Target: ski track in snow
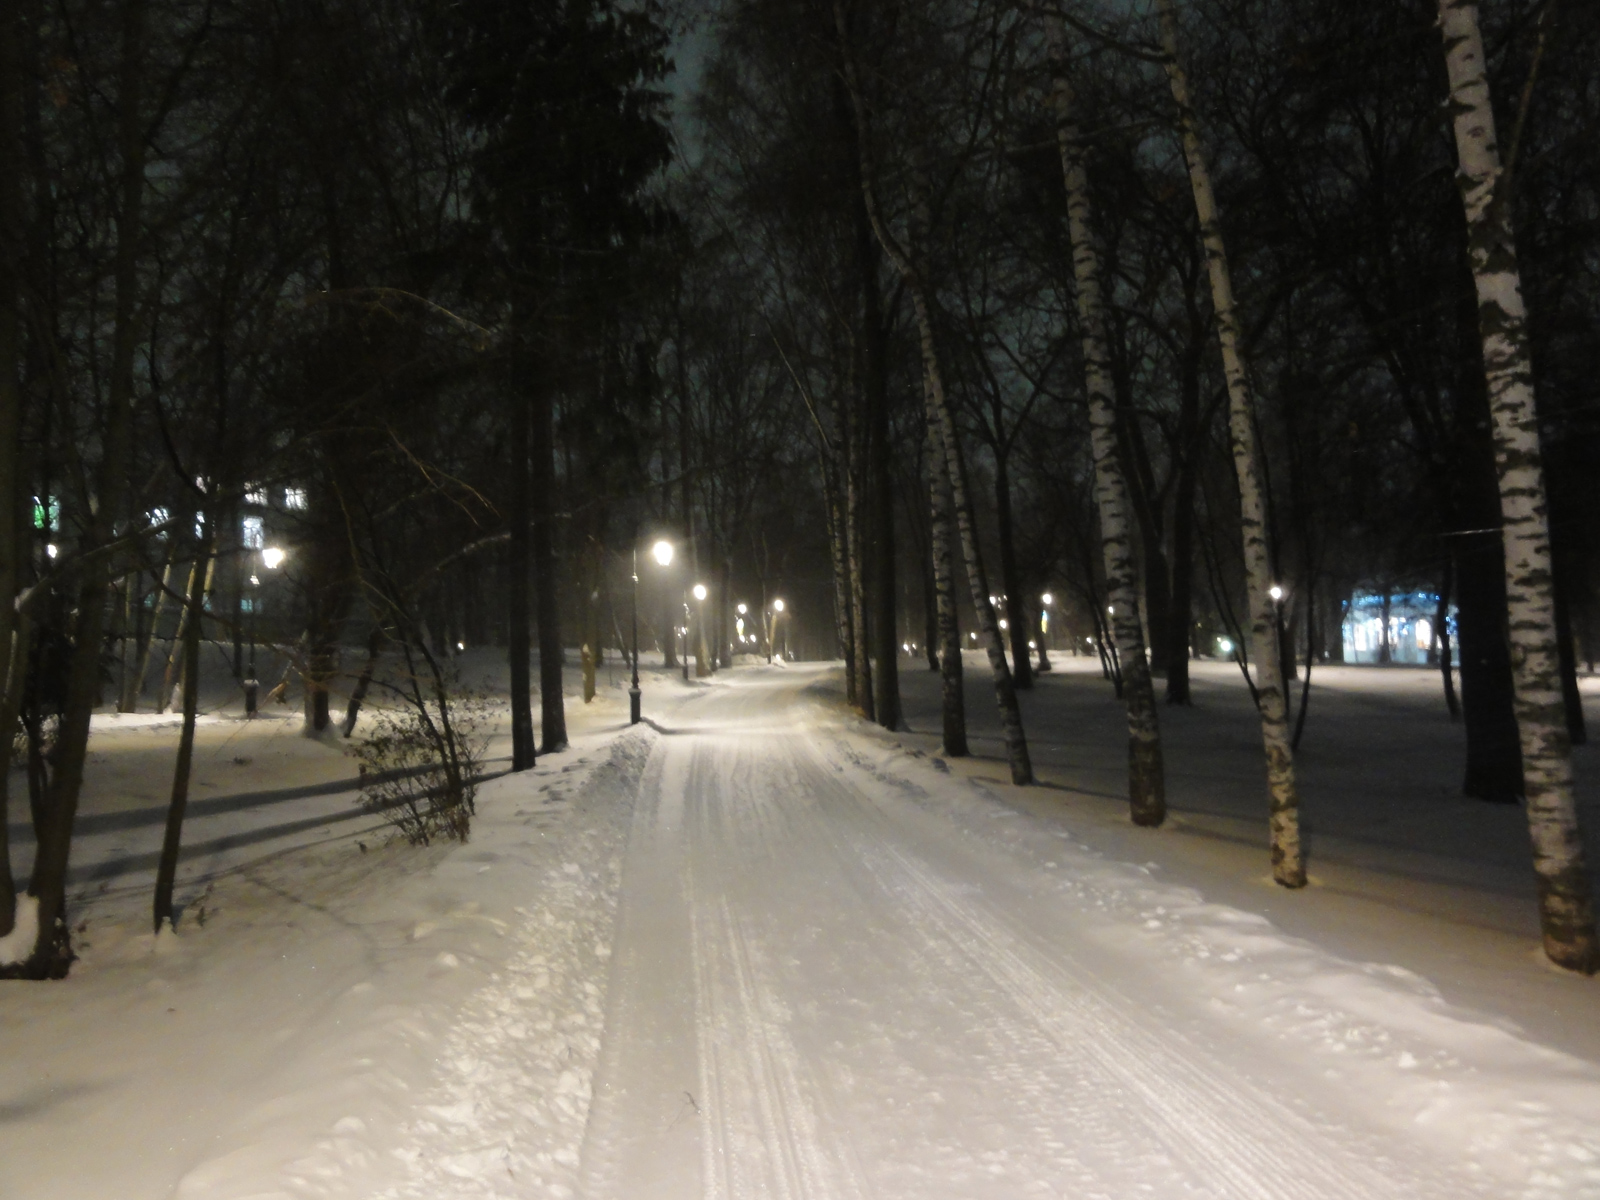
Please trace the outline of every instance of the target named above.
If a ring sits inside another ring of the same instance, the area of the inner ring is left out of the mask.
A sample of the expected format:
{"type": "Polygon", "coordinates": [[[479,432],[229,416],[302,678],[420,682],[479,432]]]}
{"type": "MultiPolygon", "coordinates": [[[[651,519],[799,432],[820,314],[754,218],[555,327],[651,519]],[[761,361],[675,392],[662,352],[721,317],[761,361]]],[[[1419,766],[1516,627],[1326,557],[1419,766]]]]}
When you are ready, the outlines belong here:
{"type": "MultiPolygon", "coordinates": [[[[963,857],[970,839],[948,815],[965,805],[965,821],[1009,815],[971,786],[940,779],[946,813],[909,776],[935,767],[867,746],[793,695],[751,686],[698,700],[657,744],[643,786],[629,868],[648,858],[650,878],[626,894],[597,1099],[586,1137],[581,1193],[593,1197],[825,1197],[1136,1196],[1297,1200],[1600,1195],[1593,1130],[1537,1102],[1452,1112],[1472,1127],[1441,1142],[1366,1114],[1348,1087],[1324,1087],[1316,1052],[1370,1051],[1355,1086],[1384,1086],[1396,1079],[1392,1039],[1375,1021],[1305,994],[1340,969],[1398,1006],[1429,1002],[1426,986],[1404,973],[1320,960],[1295,988],[1255,1004],[1254,1055],[1271,1039],[1284,1069],[1252,1073],[1229,1053],[1239,1033],[1204,1027],[1228,1006],[1200,999],[1181,1021],[1127,993],[1128,979],[1105,972],[1105,950],[1080,960],[1060,931],[1077,911],[1103,932],[1109,916],[1132,940],[1170,938],[1184,970],[1222,971],[1221,992],[1292,943],[1256,916],[1205,904],[1194,893],[1153,883],[1142,869],[1056,846],[1085,876],[1024,899],[1059,910],[1050,937],[1001,885],[963,857]],[[656,1002],[682,1011],[641,1031],[627,1018],[656,1002]],[[648,930],[629,930],[640,910],[649,910],[648,930]],[[1502,1161],[1517,1142],[1523,1161],[1502,1161]]],[[[1399,1100],[1427,1125],[1427,1102],[1417,1090],[1399,1100]]],[[[1589,1070],[1583,1102],[1593,1109],[1596,1082],[1589,1070]]],[[[1398,1071],[1420,1061],[1401,1051],[1398,1071]]]]}
{"type": "MultiPolygon", "coordinates": [[[[768,672],[698,690],[647,733],[615,739],[535,857],[527,897],[501,931],[511,948],[453,1013],[385,1009],[346,1047],[382,1085],[287,1162],[268,1191],[249,1149],[195,1169],[178,1194],[284,1200],[577,1197],[593,1200],[977,1200],[1065,1196],[1078,1200],[1595,1200],[1600,1197],[1600,1070],[1446,1006],[1427,982],[1398,968],[1340,961],[1264,920],[1090,851],[1058,826],[1024,816],[991,791],[822,709],[803,692],[811,674],[768,672]],[[415,1082],[384,1075],[395,1045],[430,1064],[415,1082]]],[[[444,951],[430,970],[458,967],[444,951]]]]}

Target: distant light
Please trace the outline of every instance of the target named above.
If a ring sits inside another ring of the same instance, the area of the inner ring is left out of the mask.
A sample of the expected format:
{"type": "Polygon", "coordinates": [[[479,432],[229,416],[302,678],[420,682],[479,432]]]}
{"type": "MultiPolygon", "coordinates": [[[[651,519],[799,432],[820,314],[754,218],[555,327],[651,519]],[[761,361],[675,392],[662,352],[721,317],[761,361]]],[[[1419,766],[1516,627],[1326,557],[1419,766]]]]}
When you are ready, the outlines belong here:
{"type": "Polygon", "coordinates": [[[991,605],[997,605],[999,601],[997,596],[991,595],[989,598],[991,605]]]}
{"type": "Polygon", "coordinates": [[[976,632],[969,632],[969,638],[975,641],[977,637],[976,632]]]}
{"type": "Polygon", "coordinates": [[[286,551],[280,548],[270,547],[261,551],[262,561],[268,569],[277,569],[286,558],[286,551]]]}
{"type": "Polygon", "coordinates": [[[1041,597],[1042,602],[1045,606],[1049,606],[1053,604],[1053,597],[1051,593],[1046,592],[1041,597]]]}
{"type": "Polygon", "coordinates": [[[781,599],[776,599],[773,603],[773,608],[776,613],[781,613],[785,611],[785,602],[781,599]]]}
{"type": "Polygon", "coordinates": [[[253,572],[249,579],[250,584],[254,587],[258,587],[260,583],[259,577],[255,574],[253,572]]]}
{"type": "Polygon", "coordinates": [[[693,595],[697,601],[703,601],[707,598],[708,590],[704,584],[695,584],[693,588],[693,595]]]}
{"type": "Polygon", "coordinates": [[[1029,650],[1033,650],[1037,649],[1037,643],[1031,639],[1028,643],[1029,650]]]}
{"type": "Polygon", "coordinates": [[[1106,610],[1108,614],[1114,614],[1114,605],[1108,605],[1106,610]]]}
{"type": "Polygon", "coordinates": [[[305,510],[308,506],[308,502],[306,489],[295,487],[285,488],[284,501],[284,508],[294,510],[305,510]]]}
{"type": "Polygon", "coordinates": [[[1273,585],[1269,590],[1269,596],[1275,601],[1281,600],[1283,596],[1283,589],[1277,585],[1273,585]]]}
{"type": "Polygon", "coordinates": [[[52,543],[46,545],[46,553],[49,558],[54,559],[58,556],[59,550],[58,546],[52,543]]]}
{"type": "Polygon", "coordinates": [[[1008,622],[1003,617],[999,622],[999,629],[1004,630],[1008,628],[1008,622]]]}
{"type": "Polygon", "coordinates": [[[1233,644],[1229,638],[1220,638],[1218,641],[1219,650],[1224,654],[1231,654],[1234,648],[1233,644]]]}
{"type": "Polygon", "coordinates": [[[671,564],[674,554],[674,546],[666,540],[658,540],[652,547],[651,553],[658,564],[664,567],[671,564]]]}
{"type": "Polygon", "coordinates": [[[464,642],[458,640],[456,647],[458,651],[464,651],[465,647],[464,642]]]}
{"type": "Polygon", "coordinates": [[[911,647],[909,643],[902,643],[902,650],[907,653],[911,652],[911,647]]]}

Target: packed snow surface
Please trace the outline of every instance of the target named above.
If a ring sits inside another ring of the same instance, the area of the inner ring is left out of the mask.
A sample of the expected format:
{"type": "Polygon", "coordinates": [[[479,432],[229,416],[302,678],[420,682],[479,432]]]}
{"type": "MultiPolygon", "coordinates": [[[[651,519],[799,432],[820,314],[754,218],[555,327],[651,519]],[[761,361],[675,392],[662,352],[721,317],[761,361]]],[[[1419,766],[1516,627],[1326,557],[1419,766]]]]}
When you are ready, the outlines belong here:
{"type": "MultiPolygon", "coordinates": [[[[157,940],[108,911],[68,983],[0,991],[0,1195],[10,1198],[594,1197],[1245,1198],[1280,1200],[1600,1197],[1600,1066],[1584,1048],[1595,984],[1544,973],[1526,945],[1524,991],[1586,1002],[1573,1048],[1554,1048],[1497,1013],[1461,1004],[1412,968],[1331,951],[1361,938],[1295,936],[1253,907],[1248,888],[1217,870],[1217,896],[1173,846],[1190,832],[1112,830],[1106,812],[1068,789],[1018,792],[937,757],[922,738],[872,732],[839,710],[826,668],[738,668],[705,685],[648,680],[645,728],[622,724],[625,698],[608,694],[576,725],[572,750],[484,786],[470,844],[429,850],[332,842],[224,871],[188,901],[213,913],[157,940]]],[[[1395,930],[1433,929],[1482,959],[1489,938],[1393,908],[1395,930]]],[[[1280,893],[1261,883],[1260,896],[1312,912],[1334,904],[1329,892],[1280,893]]],[[[1260,796],[1259,764],[1247,760],[1229,786],[1260,796]]]]}

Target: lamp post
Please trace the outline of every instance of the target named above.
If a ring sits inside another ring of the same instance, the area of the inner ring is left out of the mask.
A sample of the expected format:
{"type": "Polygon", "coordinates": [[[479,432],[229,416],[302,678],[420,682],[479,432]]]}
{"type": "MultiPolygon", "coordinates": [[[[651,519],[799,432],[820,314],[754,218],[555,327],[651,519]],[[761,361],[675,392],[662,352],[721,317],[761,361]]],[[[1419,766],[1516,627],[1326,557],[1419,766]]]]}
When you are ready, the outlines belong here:
{"type": "Polygon", "coordinates": [[[773,611],[771,629],[768,641],[769,652],[768,659],[770,665],[772,660],[776,642],[779,619],[785,610],[785,602],[780,598],[773,600],[773,611]]]}
{"type": "MultiPolygon", "coordinates": [[[[688,679],[688,656],[690,643],[691,616],[694,635],[698,637],[702,646],[704,641],[704,602],[709,594],[705,583],[696,583],[692,589],[692,594],[697,604],[691,615],[687,601],[685,605],[686,615],[685,631],[685,661],[684,665],[685,679],[688,679]]],[[[704,655],[698,652],[699,646],[696,646],[696,676],[704,675],[704,655]]]]}
{"type": "MultiPolygon", "coordinates": [[[[631,683],[629,690],[630,702],[630,724],[638,724],[641,719],[641,691],[638,667],[638,599],[639,579],[637,567],[637,546],[633,547],[632,570],[632,660],[631,683]]],[[[665,540],[659,540],[651,547],[651,554],[659,566],[664,568],[672,564],[674,549],[671,543],[665,540]]]]}
{"type": "Polygon", "coordinates": [[[1042,604],[1039,633],[1038,657],[1040,673],[1052,670],[1047,650],[1050,634],[1050,609],[1053,604],[1053,594],[1046,592],[1040,596],[1042,604]]]}
{"type": "MultiPolygon", "coordinates": [[[[249,642],[249,656],[244,685],[245,713],[248,718],[256,716],[259,684],[256,665],[256,627],[260,593],[260,578],[254,571],[250,577],[252,591],[250,609],[249,642]]],[[[285,552],[278,548],[264,548],[259,552],[265,569],[276,570],[285,558],[285,552]]]]}

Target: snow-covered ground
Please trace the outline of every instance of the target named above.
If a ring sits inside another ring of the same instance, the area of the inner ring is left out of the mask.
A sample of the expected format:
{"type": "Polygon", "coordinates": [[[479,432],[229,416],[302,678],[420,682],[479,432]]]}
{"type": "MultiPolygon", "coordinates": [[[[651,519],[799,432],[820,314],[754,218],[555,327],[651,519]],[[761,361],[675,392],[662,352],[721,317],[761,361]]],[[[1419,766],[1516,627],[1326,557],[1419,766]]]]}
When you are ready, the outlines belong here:
{"type": "MultiPolygon", "coordinates": [[[[1540,964],[1520,813],[1458,800],[1459,742],[1424,671],[1320,672],[1302,763],[1315,886],[1291,895],[1267,882],[1258,740],[1236,671],[1201,665],[1194,711],[1163,710],[1173,818],[1162,831],[1133,830],[1118,804],[1124,748],[1119,708],[1086,662],[1069,660],[1024,699],[1042,788],[1004,785],[987,681],[971,659],[968,700],[977,757],[949,764],[937,756],[936,680],[903,663],[909,731],[889,735],[842,713],[834,669],[742,667],[703,684],[648,678],[645,728],[625,726],[626,695],[611,677],[594,706],[570,703],[573,749],[483,786],[471,843],[420,850],[384,843],[336,787],[353,773],[336,746],[293,738],[288,728],[215,721],[212,798],[192,830],[202,850],[184,865],[178,936],[150,939],[140,846],[85,841],[84,957],[68,981],[0,990],[0,1197],[34,1198],[611,1197],[1600,1197],[1600,1032],[1594,984],[1540,964]]],[[[86,821],[153,808],[156,796],[119,799],[171,752],[172,730],[96,731],[86,821]]],[[[122,816],[88,837],[130,836],[144,825],[122,816]]]]}

